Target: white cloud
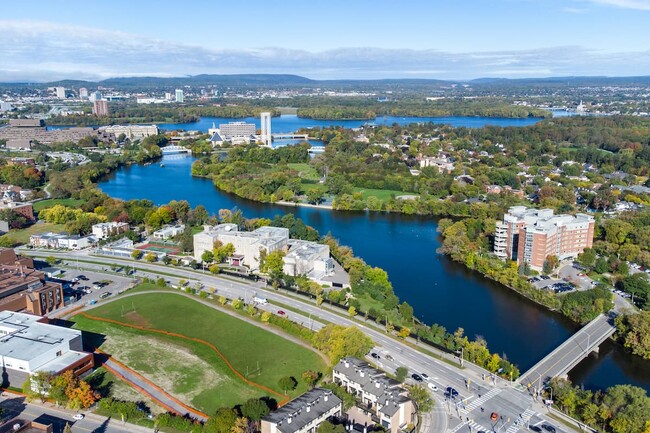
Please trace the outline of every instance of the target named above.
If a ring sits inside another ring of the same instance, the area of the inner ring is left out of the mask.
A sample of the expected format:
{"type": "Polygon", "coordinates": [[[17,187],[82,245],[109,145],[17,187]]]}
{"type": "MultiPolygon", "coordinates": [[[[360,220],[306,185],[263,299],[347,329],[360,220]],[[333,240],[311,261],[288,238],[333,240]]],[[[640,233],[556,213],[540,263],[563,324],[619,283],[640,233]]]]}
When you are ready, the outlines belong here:
{"type": "Polygon", "coordinates": [[[629,53],[605,53],[569,46],[533,50],[456,53],[434,50],[388,49],[368,47],[346,48],[317,52],[273,47],[238,50],[197,46],[147,38],[138,35],[81,27],[65,26],[48,22],[0,20],[0,81],[50,81],[67,78],[94,80],[120,76],[177,76],[203,74],[258,73],[292,73],[318,79],[339,78],[417,78],[463,79],[485,77],[558,76],[567,75],[650,75],[650,51],[629,53]]]}
{"type": "Polygon", "coordinates": [[[595,3],[609,5],[621,8],[630,9],[642,10],[646,10],[650,11],[650,0],[588,0],[595,3]]]}

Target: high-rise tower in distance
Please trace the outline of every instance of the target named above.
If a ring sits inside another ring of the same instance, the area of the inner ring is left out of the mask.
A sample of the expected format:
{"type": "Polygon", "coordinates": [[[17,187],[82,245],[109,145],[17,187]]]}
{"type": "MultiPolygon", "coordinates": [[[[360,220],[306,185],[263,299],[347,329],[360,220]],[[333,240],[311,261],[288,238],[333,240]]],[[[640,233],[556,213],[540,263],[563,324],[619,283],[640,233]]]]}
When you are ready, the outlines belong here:
{"type": "Polygon", "coordinates": [[[260,114],[261,118],[261,139],[264,144],[271,147],[272,143],[271,120],[271,112],[263,112],[260,114]]]}

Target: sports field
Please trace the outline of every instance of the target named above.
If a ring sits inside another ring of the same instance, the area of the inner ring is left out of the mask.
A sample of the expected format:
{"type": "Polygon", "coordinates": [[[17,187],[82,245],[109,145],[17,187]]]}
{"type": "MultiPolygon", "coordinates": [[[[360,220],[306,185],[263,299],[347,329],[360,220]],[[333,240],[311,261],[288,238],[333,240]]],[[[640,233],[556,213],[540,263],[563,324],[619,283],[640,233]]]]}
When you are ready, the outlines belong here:
{"type": "Polygon", "coordinates": [[[296,396],[308,388],[300,379],[305,370],[325,371],[327,366],[321,357],[311,350],[251,324],[174,293],[143,293],[136,296],[123,298],[87,311],[90,317],[79,315],[73,317],[77,328],[100,334],[101,349],[112,355],[119,361],[139,372],[184,402],[207,413],[213,413],[218,407],[234,405],[252,397],[270,396],[280,402],[286,398],[277,384],[281,377],[292,376],[298,380],[298,387],[288,395],[296,396]]]}
{"type": "Polygon", "coordinates": [[[178,246],[171,244],[165,244],[159,243],[152,242],[145,244],[138,247],[137,248],[144,251],[148,251],[163,252],[169,254],[176,254],[180,253],[180,249],[178,246]]]}

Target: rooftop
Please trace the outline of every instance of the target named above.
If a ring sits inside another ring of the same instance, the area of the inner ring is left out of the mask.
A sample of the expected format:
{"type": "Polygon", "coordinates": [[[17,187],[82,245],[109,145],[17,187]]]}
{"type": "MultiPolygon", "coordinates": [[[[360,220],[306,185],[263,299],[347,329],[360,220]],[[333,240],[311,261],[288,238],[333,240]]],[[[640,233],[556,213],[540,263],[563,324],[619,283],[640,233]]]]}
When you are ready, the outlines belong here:
{"type": "Polygon", "coordinates": [[[331,390],[322,388],[315,388],[301,395],[263,418],[264,421],[277,424],[277,429],[283,433],[292,433],[301,429],[314,420],[319,418],[324,414],[341,404],[341,401],[331,390]]]}

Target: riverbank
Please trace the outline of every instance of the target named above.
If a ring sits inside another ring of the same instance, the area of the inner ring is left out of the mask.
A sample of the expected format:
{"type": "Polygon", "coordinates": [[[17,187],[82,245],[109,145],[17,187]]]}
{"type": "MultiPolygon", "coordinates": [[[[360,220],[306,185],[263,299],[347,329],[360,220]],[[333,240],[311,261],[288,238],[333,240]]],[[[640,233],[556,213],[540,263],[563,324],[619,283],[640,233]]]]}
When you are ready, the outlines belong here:
{"type": "Polygon", "coordinates": [[[276,201],[275,204],[278,204],[284,206],[295,207],[299,207],[314,208],[319,209],[334,210],[332,206],[331,205],[319,204],[313,204],[296,202],[282,201],[276,201]]]}

